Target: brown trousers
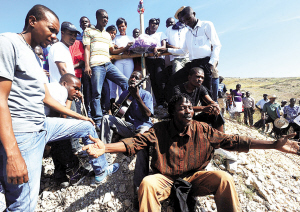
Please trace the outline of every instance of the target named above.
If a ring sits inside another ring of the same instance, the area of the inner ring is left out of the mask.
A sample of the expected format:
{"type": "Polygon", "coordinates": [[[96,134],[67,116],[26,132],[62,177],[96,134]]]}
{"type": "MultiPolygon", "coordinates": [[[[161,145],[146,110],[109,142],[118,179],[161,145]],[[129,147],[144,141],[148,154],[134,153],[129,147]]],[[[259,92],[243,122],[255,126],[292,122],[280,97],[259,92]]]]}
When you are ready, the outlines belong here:
{"type": "MultiPolygon", "coordinates": [[[[223,171],[199,171],[182,179],[191,183],[192,185],[192,195],[197,196],[204,196],[214,194],[214,198],[216,203],[218,212],[236,212],[240,211],[240,206],[233,179],[229,174],[223,171]]],[[[161,211],[161,206],[160,201],[167,199],[169,197],[173,183],[173,180],[169,177],[165,176],[161,174],[153,174],[155,175],[150,175],[144,178],[139,188],[138,193],[140,212],[157,212],[161,211]]]]}

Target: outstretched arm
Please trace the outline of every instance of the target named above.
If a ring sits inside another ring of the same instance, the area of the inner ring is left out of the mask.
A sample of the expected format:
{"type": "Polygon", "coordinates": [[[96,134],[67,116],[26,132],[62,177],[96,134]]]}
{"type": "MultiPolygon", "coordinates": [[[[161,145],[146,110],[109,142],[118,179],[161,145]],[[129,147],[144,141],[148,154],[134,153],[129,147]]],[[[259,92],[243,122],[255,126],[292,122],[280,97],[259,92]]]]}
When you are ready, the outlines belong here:
{"type": "Polygon", "coordinates": [[[100,139],[96,138],[93,138],[90,134],[89,136],[90,140],[94,142],[94,144],[90,144],[83,147],[82,149],[87,151],[88,154],[93,157],[96,158],[104,154],[105,153],[122,153],[126,152],[126,148],[123,142],[119,142],[110,144],[104,144],[100,139]]]}
{"type": "Polygon", "coordinates": [[[290,140],[288,140],[296,135],[296,133],[288,135],[282,137],[276,141],[272,141],[256,140],[252,140],[250,147],[250,149],[274,149],[287,153],[297,154],[300,155],[300,147],[299,142],[290,140]]]}

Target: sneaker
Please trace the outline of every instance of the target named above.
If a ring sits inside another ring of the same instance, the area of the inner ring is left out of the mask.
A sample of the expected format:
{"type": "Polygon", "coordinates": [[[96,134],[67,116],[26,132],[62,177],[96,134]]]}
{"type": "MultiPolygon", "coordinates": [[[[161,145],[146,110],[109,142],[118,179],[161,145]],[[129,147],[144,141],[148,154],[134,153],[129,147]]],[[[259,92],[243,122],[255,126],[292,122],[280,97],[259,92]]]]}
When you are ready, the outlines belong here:
{"type": "Polygon", "coordinates": [[[107,176],[107,175],[111,175],[117,171],[118,171],[120,165],[118,163],[114,163],[114,164],[108,166],[104,173],[100,174],[95,176],[95,183],[98,184],[102,182],[107,176]]]}

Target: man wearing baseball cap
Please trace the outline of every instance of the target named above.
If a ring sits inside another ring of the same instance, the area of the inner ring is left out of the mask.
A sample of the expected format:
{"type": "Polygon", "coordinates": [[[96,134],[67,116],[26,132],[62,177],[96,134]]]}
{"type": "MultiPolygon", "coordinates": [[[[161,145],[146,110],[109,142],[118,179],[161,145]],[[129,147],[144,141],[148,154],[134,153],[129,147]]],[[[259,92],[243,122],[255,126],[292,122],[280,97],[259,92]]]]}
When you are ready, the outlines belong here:
{"type": "Polygon", "coordinates": [[[48,58],[49,62],[50,83],[51,82],[59,82],[61,76],[67,73],[71,73],[71,74],[75,75],[73,61],[68,47],[73,45],[76,39],[77,34],[81,34],[80,33],[72,23],[68,22],[63,22],[61,25],[61,41],[56,43],[51,47],[48,58]]]}

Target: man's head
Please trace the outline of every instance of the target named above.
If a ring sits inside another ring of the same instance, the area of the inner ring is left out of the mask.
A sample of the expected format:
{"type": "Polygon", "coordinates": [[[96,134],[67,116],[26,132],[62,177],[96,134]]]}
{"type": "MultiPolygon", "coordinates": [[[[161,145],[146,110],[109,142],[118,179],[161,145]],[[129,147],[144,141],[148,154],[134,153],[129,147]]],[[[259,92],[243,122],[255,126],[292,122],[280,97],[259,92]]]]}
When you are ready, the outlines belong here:
{"type": "Polygon", "coordinates": [[[88,27],[90,26],[90,20],[85,16],[83,16],[81,17],[79,23],[80,21],[80,27],[83,31],[88,27]]]}
{"type": "Polygon", "coordinates": [[[27,14],[25,20],[25,25],[23,31],[32,33],[31,34],[31,38],[30,45],[34,48],[36,47],[35,46],[39,45],[44,48],[51,44],[52,40],[55,39],[59,31],[59,20],[57,16],[53,11],[46,7],[42,5],[35,5],[35,6],[31,8],[29,12],[27,14]]]}
{"type": "Polygon", "coordinates": [[[295,106],[296,100],[295,98],[291,98],[290,100],[290,104],[293,108],[294,104],[295,106]]]}
{"type": "Polygon", "coordinates": [[[79,35],[80,33],[72,23],[68,22],[63,22],[61,25],[61,42],[65,44],[68,47],[73,45],[75,41],[78,33],[79,35]]]}
{"type": "Polygon", "coordinates": [[[194,28],[197,23],[197,18],[195,16],[196,14],[191,7],[187,6],[189,7],[185,7],[180,13],[180,20],[184,21],[182,22],[184,23],[188,26],[192,28],[194,28]]]}
{"type": "Polygon", "coordinates": [[[34,49],[35,54],[42,60],[44,59],[43,54],[43,50],[40,46],[36,46],[34,49]]]}
{"type": "Polygon", "coordinates": [[[241,89],[241,85],[239,84],[236,85],[236,90],[240,90],[241,89]]]}
{"type": "Polygon", "coordinates": [[[159,18],[155,19],[157,18],[151,18],[149,21],[149,32],[150,34],[154,34],[157,30],[159,26],[160,22],[160,19],[159,18]]]}
{"type": "Polygon", "coordinates": [[[268,98],[268,94],[263,94],[263,99],[266,101],[268,98]]]}
{"type": "Polygon", "coordinates": [[[135,85],[142,79],[142,75],[141,73],[137,71],[133,71],[130,77],[129,76],[128,85],[135,85]]]}
{"type": "Polygon", "coordinates": [[[107,27],[106,30],[110,35],[112,40],[116,37],[117,30],[115,26],[113,25],[111,25],[107,27]]]}
{"type": "Polygon", "coordinates": [[[269,99],[271,103],[275,102],[275,101],[277,97],[276,95],[273,95],[269,96],[269,99]]]}
{"type": "Polygon", "coordinates": [[[123,18],[118,18],[116,22],[116,25],[121,36],[122,35],[126,35],[127,23],[127,21],[123,18]]]}
{"type": "Polygon", "coordinates": [[[136,27],[133,31],[133,37],[136,38],[140,35],[140,30],[137,28],[136,27]]]}
{"type": "Polygon", "coordinates": [[[169,17],[166,21],[166,25],[167,29],[169,26],[173,26],[175,23],[175,19],[171,17],[169,17]]]}
{"type": "Polygon", "coordinates": [[[100,9],[96,11],[97,26],[98,25],[104,28],[105,28],[106,24],[107,26],[108,20],[108,16],[107,12],[103,9],[100,9]]]}
{"type": "Polygon", "coordinates": [[[168,112],[173,119],[176,125],[179,126],[186,126],[190,124],[194,114],[191,97],[186,94],[180,94],[172,97],[168,104],[168,112]]]}
{"type": "Polygon", "coordinates": [[[193,67],[195,68],[190,69],[188,77],[188,83],[194,87],[200,87],[204,80],[204,70],[198,67],[193,67]]]}
{"type": "Polygon", "coordinates": [[[281,103],[281,107],[284,107],[287,103],[287,101],[286,100],[282,100],[281,103]]]}
{"type": "Polygon", "coordinates": [[[250,92],[248,90],[246,93],[246,97],[250,97],[250,92]]]}
{"type": "Polygon", "coordinates": [[[67,73],[62,76],[59,82],[59,83],[67,89],[68,93],[68,100],[72,101],[77,98],[80,90],[81,84],[80,80],[75,76],[69,73],[67,73]]]}
{"type": "Polygon", "coordinates": [[[219,83],[222,83],[224,79],[224,77],[220,76],[219,77],[219,83]]]}

